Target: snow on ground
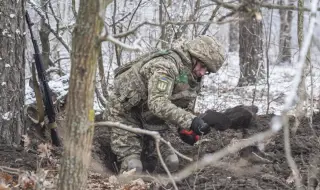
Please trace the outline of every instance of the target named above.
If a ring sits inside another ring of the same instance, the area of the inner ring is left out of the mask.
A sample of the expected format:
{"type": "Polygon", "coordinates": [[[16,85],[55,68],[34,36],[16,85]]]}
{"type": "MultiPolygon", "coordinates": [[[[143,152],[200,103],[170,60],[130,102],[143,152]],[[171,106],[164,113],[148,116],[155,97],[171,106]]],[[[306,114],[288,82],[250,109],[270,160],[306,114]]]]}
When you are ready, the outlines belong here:
{"type": "MultiPolygon", "coordinates": [[[[197,100],[196,111],[201,112],[209,108],[215,109],[221,111],[227,108],[241,104],[250,105],[253,103],[259,107],[259,114],[265,114],[267,110],[267,96],[268,92],[267,87],[266,80],[260,81],[258,85],[254,86],[237,87],[238,80],[240,74],[238,53],[229,53],[226,61],[222,68],[218,72],[205,77],[203,81],[203,87],[200,95],[197,100]]],[[[269,106],[269,113],[279,113],[281,110],[284,103],[284,98],[290,90],[292,84],[292,80],[295,74],[296,67],[291,65],[270,65],[270,85],[269,98],[271,102],[269,106]]],[[[54,93],[58,95],[58,97],[64,96],[67,92],[68,88],[69,75],[65,75],[64,77],[53,76],[49,84],[54,93]]],[[[316,62],[317,57],[315,57],[313,63],[315,63],[313,71],[313,89],[315,105],[314,106],[315,111],[320,111],[315,108],[319,102],[320,82],[320,68],[319,63],[316,62]]],[[[26,84],[26,104],[32,104],[35,100],[33,90],[29,87],[27,79],[26,84]]],[[[94,108],[98,114],[103,109],[95,97],[94,108]]],[[[309,74],[306,80],[309,96],[311,89],[310,76],[309,74]]]]}
{"type": "MultiPolygon", "coordinates": [[[[202,112],[208,108],[222,111],[227,108],[241,104],[249,105],[253,104],[259,107],[259,114],[265,114],[267,111],[267,99],[268,91],[266,79],[259,81],[257,85],[242,87],[237,87],[238,80],[240,75],[239,62],[238,53],[229,53],[226,61],[222,68],[217,73],[211,74],[204,78],[202,91],[197,101],[196,112],[202,112]]],[[[270,65],[270,73],[269,84],[270,82],[269,98],[270,104],[268,113],[273,113],[278,114],[282,109],[284,102],[285,96],[290,92],[292,84],[292,79],[294,78],[296,70],[296,66],[288,65],[270,65]]],[[[313,92],[314,102],[315,102],[319,102],[320,82],[320,68],[317,62],[315,61],[312,63],[317,63],[314,67],[312,74],[313,78],[313,92]]],[[[306,81],[307,91],[309,95],[309,101],[310,99],[310,93],[312,86],[310,82],[311,78],[308,74],[306,81]]],[[[314,106],[315,111],[320,111],[316,109],[316,103],[314,106]]],[[[298,58],[294,58],[295,61],[298,58]]],[[[296,64],[296,61],[292,62],[296,64]]]]}

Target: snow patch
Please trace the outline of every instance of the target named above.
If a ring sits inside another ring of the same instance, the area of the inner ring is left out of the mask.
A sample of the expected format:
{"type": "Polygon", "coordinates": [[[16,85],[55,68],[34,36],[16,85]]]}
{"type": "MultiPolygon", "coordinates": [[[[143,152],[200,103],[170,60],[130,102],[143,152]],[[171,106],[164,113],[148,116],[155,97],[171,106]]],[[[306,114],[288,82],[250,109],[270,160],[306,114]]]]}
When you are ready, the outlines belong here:
{"type": "Polygon", "coordinates": [[[11,119],[13,115],[12,112],[8,111],[10,112],[5,113],[2,117],[3,120],[10,120],[11,119]]]}

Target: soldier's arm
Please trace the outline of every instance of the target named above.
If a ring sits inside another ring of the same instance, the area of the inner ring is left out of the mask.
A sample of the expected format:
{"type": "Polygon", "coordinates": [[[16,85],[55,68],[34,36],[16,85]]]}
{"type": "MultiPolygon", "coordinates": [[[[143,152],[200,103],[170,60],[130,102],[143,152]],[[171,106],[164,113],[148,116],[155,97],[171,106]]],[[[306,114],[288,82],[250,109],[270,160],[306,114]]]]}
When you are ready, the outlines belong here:
{"type": "Polygon", "coordinates": [[[192,121],[196,116],[189,112],[183,109],[178,107],[171,102],[169,98],[172,94],[175,79],[176,75],[172,68],[163,64],[159,64],[153,69],[153,73],[150,77],[148,81],[148,106],[150,111],[158,117],[162,119],[178,125],[182,128],[188,129],[191,125],[192,121]]]}

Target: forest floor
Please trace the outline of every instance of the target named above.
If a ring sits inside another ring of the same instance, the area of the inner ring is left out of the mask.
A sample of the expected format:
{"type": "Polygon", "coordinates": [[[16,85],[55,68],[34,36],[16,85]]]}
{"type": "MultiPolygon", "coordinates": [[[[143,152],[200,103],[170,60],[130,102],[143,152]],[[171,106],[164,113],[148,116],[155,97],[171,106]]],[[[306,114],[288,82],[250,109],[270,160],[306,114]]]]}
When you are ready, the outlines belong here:
{"type": "MultiPolygon", "coordinates": [[[[177,183],[178,189],[204,189],[208,190],[212,189],[244,189],[248,190],[253,189],[295,189],[292,173],[285,156],[284,147],[283,133],[280,132],[270,140],[264,149],[266,160],[253,159],[244,151],[224,157],[217,165],[207,167],[199,171],[194,173],[185,179],[177,183]]],[[[37,140],[37,136],[31,136],[37,133],[29,130],[27,139],[28,143],[21,147],[8,147],[4,145],[0,146],[0,188],[16,186],[22,188],[32,187],[36,185],[50,189],[54,189],[54,184],[57,178],[57,169],[59,166],[59,159],[61,156],[61,150],[55,148],[51,148],[44,144],[39,145],[41,140],[37,140]]],[[[93,159],[89,175],[88,185],[88,189],[121,189],[125,190],[146,189],[173,189],[171,185],[165,186],[139,179],[133,181],[119,182],[115,172],[118,166],[115,163],[115,157],[111,152],[107,137],[109,133],[108,127],[96,128],[93,146],[93,159]]],[[[320,136],[320,113],[313,116],[313,128],[310,127],[307,119],[303,119],[295,135],[291,135],[290,140],[292,155],[298,167],[302,184],[307,188],[308,185],[313,187],[317,186],[318,182],[311,179],[319,179],[319,168],[320,142],[318,137],[320,136]]],[[[268,129],[272,115],[261,115],[256,117],[259,125],[255,128],[248,129],[248,134],[244,137],[242,130],[228,130],[221,132],[213,131],[205,137],[207,140],[196,146],[190,146],[184,143],[173,133],[171,144],[180,152],[196,160],[206,154],[215,152],[238,140],[249,136],[268,129]]],[[[144,163],[146,168],[150,168],[148,174],[155,175],[160,173],[165,174],[153,158],[145,158],[144,163]]],[[[180,170],[190,162],[181,159],[180,170]]]]}

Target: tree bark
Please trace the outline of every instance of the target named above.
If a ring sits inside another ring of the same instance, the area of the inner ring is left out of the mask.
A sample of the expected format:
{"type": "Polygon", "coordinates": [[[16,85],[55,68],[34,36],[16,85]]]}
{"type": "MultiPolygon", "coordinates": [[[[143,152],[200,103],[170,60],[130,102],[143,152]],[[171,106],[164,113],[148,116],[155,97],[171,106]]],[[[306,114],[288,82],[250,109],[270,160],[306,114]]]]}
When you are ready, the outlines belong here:
{"type": "MultiPolygon", "coordinates": [[[[263,73],[264,69],[263,64],[263,50],[262,45],[263,47],[262,34],[262,24],[261,20],[258,20],[252,15],[249,16],[242,12],[242,18],[246,18],[240,21],[239,26],[239,39],[240,47],[239,51],[240,61],[240,78],[237,86],[242,86],[251,85],[255,84],[258,79],[263,77],[263,73]]],[[[257,7],[250,7],[251,10],[256,10],[260,8],[257,7]]],[[[255,5],[250,5],[253,6],[255,5]]]]}
{"type": "MultiPolygon", "coordinates": [[[[117,64],[119,66],[121,66],[121,58],[122,50],[120,46],[116,44],[114,44],[115,51],[117,64]]],[[[112,30],[114,35],[117,33],[116,22],[115,24],[115,19],[117,12],[117,2],[118,1],[114,0],[114,9],[112,18],[113,22],[112,30]]]]}
{"type": "Polygon", "coordinates": [[[235,22],[230,22],[229,25],[229,52],[235,52],[239,50],[239,22],[237,21],[235,22]]]}
{"type": "Polygon", "coordinates": [[[87,175],[87,170],[89,165],[91,153],[92,140],[94,128],[93,124],[94,120],[94,112],[93,108],[94,90],[95,88],[94,81],[100,46],[100,42],[98,38],[102,31],[104,24],[102,14],[104,17],[106,6],[112,1],[96,1],[80,0],[80,4],[75,28],[72,34],[72,45],[71,66],[70,83],[66,109],[67,117],[65,126],[64,149],[57,189],[70,190],[77,190],[86,189],[87,175]]]}
{"type": "Polygon", "coordinates": [[[25,89],[25,75],[24,68],[25,64],[24,54],[25,40],[23,35],[24,31],[24,17],[25,0],[19,1],[0,1],[0,98],[0,142],[5,143],[10,145],[15,144],[19,144],[21,139],[21,135],[25,133],[26,131],[24,123],[24,117],[23,112],[25,89]]]}
{"type": "Polygon", "coordinates": [[[108,85],[106,81],[105,72],[103,62],[103,56],[102,47],[100,47],[99,52],[98,66],[98,70],[100,78],[102,93],[104,97],[104,98],[108,98],[109,94],[108,96],[108,85]]]}
{"type": "MultiPolygon", "coordinates": [[[[41,18],[41,22],[40,20],[41,25],[39,33],[41,42],[42,50],[42,57],[43,65],[45,69],[48,69],[49,66],[54,66],[54,65],[50,59],[50,44],[49,39],[50,31],[45,24],[45,19],[41,18]]],[[[47,4],[49,3],[44,0],[41,0],[41,8],[43,12],[46,12],[48,7],[47,4]]]]}
{"type": "MultiPolygon", "coordinates": [[[[305,64],[304,65],[303,70],[303,74],[300,81],[298,88],[298,92],[297,94],[299,98],[299,100],[295,108],[295,116],[296,114],[295,120],[295,124],[293,128],[292,129],[293,133],[296,133],[297,130],[301,120],[303,116],[305,116],[307,111],[306,107],[303,106],[305,105],[307,98],[306,80],[307,68],[309,67],[310,63],[310,48],[309,50],[306,59],[307,63],[305,64]]],[[[303,38],[304,31],[303,33],[304,17],[304,12],[299,10],[298,15],[298,24],[297,28],[298,36],[298,42],[299,48],[300,50],[303,42],[303,38]]],[[[304,5],[304,0],[298,0],[298,7],[303,7],[304,5]]]]}
{"type": "MultiPolygon", "coordinates": [[[[292,17],[293,11],[291,10],[286,11],[288,10],[279,9],[280,19],[280,34],[279,41],[279,58],[278,63],[287,63],[291,64],[291,35],[292,17]]],[[[282,5],[284,4],[284,0],[280,0],[280,3],[278,4],[282,5]]],[[[294,5],[293,4],[292,0],[290,1],[290,5],[294,5]]]]}

